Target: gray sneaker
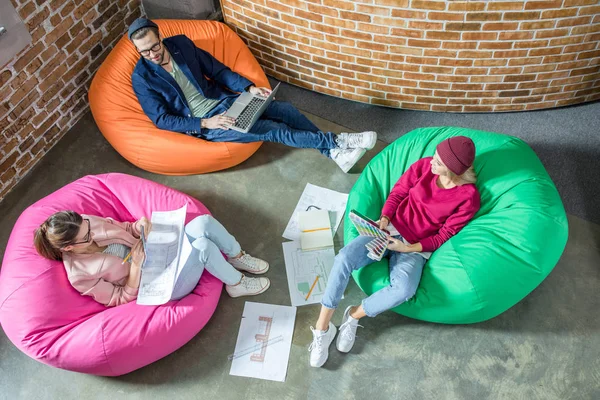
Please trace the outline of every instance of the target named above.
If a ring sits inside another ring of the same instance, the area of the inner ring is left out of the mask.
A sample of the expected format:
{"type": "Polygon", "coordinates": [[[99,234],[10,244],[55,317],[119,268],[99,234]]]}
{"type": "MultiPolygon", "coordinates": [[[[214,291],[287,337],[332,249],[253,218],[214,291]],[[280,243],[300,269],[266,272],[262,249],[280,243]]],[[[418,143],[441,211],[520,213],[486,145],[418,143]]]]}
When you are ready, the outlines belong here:
{"type": "Polygon", "coordinates": [[[336,345],[337,349],[341,352],[345,353],[349,352],[352,348],[355,342],[356,334],[357,327],[363,327],[358,324],[359,320],[352,318],[349,314],[352,306],[348,306],[343,315],[342,323],[339,328],[339,334],[337,338],[336,345]]]}
{"type": "Polygon", "coordinates": [[[327,332],[316,330],[311,326],[310,328],[313,335],[313,340],[308,349],[310,352],[310,367],[321,367],[326,361],[328,357],[328,349],[331,344],[332,343],[336,333],[336,327],[330,322],[327,332]]]}
{"type": "Polygon", "coordinates": [[[366,149],[357,148],[355,149],[330,149],[330,155],[333,161],[341,168],[344,173],[347,173],[360,159],[366,152],[366,149]]]}
{"type": "Polygon", "coordinates": [[[372,131],[367,131],[359,133],[347,133],[343,132],[336,137],[336,142],[339,148],[344,149],[349,149],[360,148],[368,150],[372,149],[375,145],[377,140],[377,136],[376,132],[372,131]]]}

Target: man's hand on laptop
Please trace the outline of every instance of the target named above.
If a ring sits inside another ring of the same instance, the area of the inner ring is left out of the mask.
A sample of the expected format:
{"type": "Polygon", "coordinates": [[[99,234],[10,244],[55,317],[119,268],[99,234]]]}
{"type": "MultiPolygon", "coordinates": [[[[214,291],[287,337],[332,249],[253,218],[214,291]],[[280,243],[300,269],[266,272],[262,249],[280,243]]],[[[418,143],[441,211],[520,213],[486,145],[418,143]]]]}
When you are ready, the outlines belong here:
{"type": "Polygon", "coordinates": [[[267,97],[268,97],[271,92],[271,90],[263,87],[259,88],[255,86],[251,86],[248,90],[251,94],[258,95],[266,98],[267,97]]]}
{"type": "Polygon", "coordinates": [[[225,116],[225,111],[224,113],[208,118],[201,120],[201,127],[209,129],[230,129],[235,123],[235,119],[231,117],[225,116]]]}

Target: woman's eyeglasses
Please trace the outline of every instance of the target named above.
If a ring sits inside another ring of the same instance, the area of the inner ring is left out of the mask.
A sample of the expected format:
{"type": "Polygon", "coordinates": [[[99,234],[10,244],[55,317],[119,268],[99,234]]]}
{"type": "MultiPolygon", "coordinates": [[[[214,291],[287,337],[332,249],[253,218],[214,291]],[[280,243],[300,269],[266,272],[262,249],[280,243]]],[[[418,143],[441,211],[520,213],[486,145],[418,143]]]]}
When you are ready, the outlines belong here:
{"type": "Polygon", "coordinates": [[[85,219],[85,221],[87,221],[88,226],[88,230],[82,241],[72,243],[72,245],[83,244],[89,243],[91,238],[91,225],[89,219],[85,219]]]}
{"type": "Polygon", "coordinates": [[[149,56],[150,54],[150,52],[157,53],[161,48],[161,42],[159,42],[154,45],[148,50],[143,50],[138,52],[143,56],[149,56]]]}

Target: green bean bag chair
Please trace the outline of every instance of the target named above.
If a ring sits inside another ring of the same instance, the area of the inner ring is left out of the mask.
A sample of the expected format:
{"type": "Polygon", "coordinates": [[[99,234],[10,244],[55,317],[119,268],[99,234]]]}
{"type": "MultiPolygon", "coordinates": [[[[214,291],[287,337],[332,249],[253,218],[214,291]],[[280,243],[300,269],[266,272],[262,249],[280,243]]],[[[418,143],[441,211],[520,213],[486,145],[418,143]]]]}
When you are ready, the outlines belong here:
{"type": "MultiPolygon", "coordinates": [[[[481,208],[474,218],[457,234],[435,251],[425,266],[420,284],[415,296],[409,301],[392,310],[402,315],[421,320],[440,323],[475,323],[493,318],[513,306],[539,285],[555,266],[565,247],[568,235],[568,224],[563,204],[553,183],[533,150],[522,140],[510,136],[456,127],[436,127],[417,129],[401,137],[387,147],[369,163],[350,192],[345,222],[344,240],[346,244],[359,235],[348,217],[348,212],[354,209],[375,220],[379,217],[386,198],[401,175],[418,159],[433,155],[438,144],[449,137],[463,135],[471,138],[477,147],[474,165],[478,178],[477,186],[481,196],[481,208]]],[[[353,277],[361,289],[368,295],[390,284],[387,258],[354,272],[353,277]]]]}

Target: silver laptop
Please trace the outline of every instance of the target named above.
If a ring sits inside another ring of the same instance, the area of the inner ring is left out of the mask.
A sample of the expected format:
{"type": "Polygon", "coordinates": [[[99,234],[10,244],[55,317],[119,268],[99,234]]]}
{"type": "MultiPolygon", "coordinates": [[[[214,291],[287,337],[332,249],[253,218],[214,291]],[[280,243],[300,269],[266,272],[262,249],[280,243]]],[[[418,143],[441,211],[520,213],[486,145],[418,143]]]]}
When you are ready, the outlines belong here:
{"type": "Polygon", "coordinates": [[[236,119],[235,124],[230,129],[246,133],[251,129],[254,124],[260,117],[272,101],[279,87],[279,83],[267,98],[258,95],[254,95],[249,92],[245,92],[238,97],[225,114],[225,115],[236,119]]]}

